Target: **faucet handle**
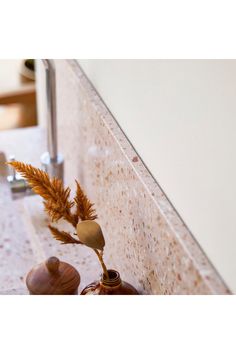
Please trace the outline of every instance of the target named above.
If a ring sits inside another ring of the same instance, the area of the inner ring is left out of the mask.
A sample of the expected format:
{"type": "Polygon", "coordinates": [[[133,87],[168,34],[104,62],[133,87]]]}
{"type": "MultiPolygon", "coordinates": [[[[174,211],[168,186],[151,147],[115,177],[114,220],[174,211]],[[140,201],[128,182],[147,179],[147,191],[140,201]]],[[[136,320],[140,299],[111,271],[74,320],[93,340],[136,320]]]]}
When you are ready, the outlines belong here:
{"type": "MultiPolygon", "coordinates": [[[[8,165],[9,171],[9,176],[7,177],[11,177],[10,179],[12,180],[16,180],[17,179],[16,175],[17,176],[15,169],[10,165],[8,165]]],[[[15,159],[15,155],[10,155],[9,157],[9,161],[12,162],[16,161],[15,159]]]]}
{"type": "MultiPolygon", "coordinates": [[[[32,194],[33,192],[29,186],[25,178],[24,178],[19,174],[17,173],[13,167],[9,165],[8,167],[9,169],[9,173],[7,177],[7,179],[10,185],[11,191],[13,194],[18,193],[22,194],[23,193],[32,194]]],[[[14,155],[10,155],[9,157],[9,161],[11,162],[15,161],[15,157],[14,155]]]]}

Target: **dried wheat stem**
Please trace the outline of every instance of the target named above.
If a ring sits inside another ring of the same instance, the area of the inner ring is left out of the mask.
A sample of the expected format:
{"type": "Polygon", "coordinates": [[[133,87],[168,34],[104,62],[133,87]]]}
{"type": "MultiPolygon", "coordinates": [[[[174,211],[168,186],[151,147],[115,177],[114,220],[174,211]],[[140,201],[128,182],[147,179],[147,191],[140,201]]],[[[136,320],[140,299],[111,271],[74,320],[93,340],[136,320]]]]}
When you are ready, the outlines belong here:
{"type": "Polygon", "coordinates": [[[57,221],[62,218],[63,218],[73,225],[75,228],[78,221],[76,217],[72,214],[71,209],[75,203],[69,200],[70,192],[70,188],[64,189],[62,181],[54,177],[51,180],[49,176],[46,172],[32,166],[31,165],[16,161],[7,163],[15,168],[22,176],[26,178],[30,186],[31,186],[35,193],[39,194],[44,200],[44,204],[46,212],[48,213],[52,221],[57,221]]]}
{"type": "Polygon", "coordinates": [[[63,244],[82,244],[82,243],[71,236],[70,233],[62,231],[59,230],[51,225],[48,225],[48,227],[50,230],[52,235],[55,239],[59,241],[63,244]]]}
{"type": "Polygon", "coordinates": [[[109,279],[109,275],[105,264],[103,260],[102,253],[103,252],[99,253],[100,252],[96,249],[94,249],[95,253],[96,253],[99,260],[103,269],[103,271],[105,275],[106,278],[109,279]]]}

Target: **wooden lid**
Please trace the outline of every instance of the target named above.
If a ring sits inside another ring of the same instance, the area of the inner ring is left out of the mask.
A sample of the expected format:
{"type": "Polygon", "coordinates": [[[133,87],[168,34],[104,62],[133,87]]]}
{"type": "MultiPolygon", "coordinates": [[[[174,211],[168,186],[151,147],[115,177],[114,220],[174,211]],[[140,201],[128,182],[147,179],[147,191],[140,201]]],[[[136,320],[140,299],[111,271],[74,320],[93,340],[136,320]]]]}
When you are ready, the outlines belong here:
{"type": "Polygon", "coordinates": [[[40,295],[68,295],[76,293],[78,287],[80,283],[80,276],[78,272],[74,267],[67,263],[61,262],[58,258],[54,257],[50,257],[44,262],[38,265],[31,270],[28,274],[26,280],[26,284],[28,289],[31,294],[40,295]]]}

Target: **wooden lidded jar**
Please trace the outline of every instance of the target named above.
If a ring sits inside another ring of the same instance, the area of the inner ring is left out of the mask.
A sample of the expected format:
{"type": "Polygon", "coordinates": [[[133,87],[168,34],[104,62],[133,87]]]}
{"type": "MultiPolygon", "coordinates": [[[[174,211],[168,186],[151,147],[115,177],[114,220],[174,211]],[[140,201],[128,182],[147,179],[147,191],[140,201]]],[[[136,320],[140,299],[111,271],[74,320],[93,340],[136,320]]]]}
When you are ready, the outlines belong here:
{"type": "Polygon", "coordinates": [[[33,295],[78,295],[78,287],[80,283],[80,275],[76,269],[68,263],[62,262],[56,257],[50,257],[44,262],[34,267],[28,274],[26,278],[26,284],[30,294],[33,295]]]}

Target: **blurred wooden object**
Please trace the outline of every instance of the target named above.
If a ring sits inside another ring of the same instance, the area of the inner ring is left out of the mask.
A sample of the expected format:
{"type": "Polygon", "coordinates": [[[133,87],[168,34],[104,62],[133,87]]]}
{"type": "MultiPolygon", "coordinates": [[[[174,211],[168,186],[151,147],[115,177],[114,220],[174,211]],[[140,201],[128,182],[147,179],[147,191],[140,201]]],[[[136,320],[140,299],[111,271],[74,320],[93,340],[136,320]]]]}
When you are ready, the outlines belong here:
{"type": "Polygon", "coordinates": [[[0,107],[0,131],[9,129],[13,129],[17,128],[21,126],[22,116],[22,107],[16,104],[11,104],[13,105],[4,106],[0,107]]]}
{"type": "Polygon", "coordinates": [[[57,257],[50,257],[44,262],[34,267],[28,274],[26,278],[26,284],[30,294],[33,295],[78,295],[78,287],[80,283],[80,275],[78,271],[71,265],[65,262],[60,261],[57,257]]]}
{"type": "Polygon", "coordinates": [[[37,124],[36,92],[35,87],[35,82],[20,75],[20,68],[22,64],[22,60],[0,60],[0,107],[2,106],[0,113],[0,130],[10,129],[20,127],[32,126],[37,124]]]}

